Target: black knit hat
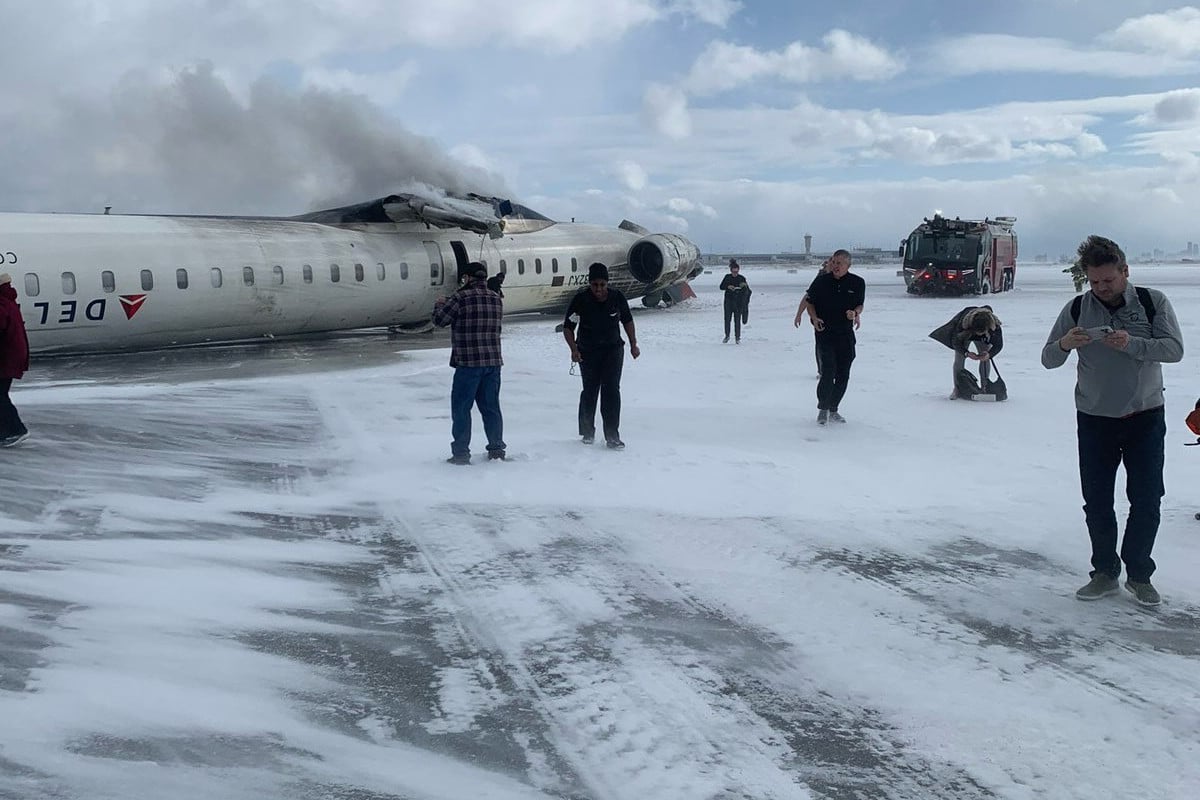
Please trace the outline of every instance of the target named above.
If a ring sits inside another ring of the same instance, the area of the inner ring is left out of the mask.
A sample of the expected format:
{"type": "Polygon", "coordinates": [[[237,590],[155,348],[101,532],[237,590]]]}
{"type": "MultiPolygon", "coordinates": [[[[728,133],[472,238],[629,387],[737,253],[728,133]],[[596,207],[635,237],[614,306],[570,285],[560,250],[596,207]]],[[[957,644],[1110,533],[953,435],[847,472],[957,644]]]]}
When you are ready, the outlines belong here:
{"type": "Polygon", "coordinates": [[[590,265],[588,274],[589,280],[609,280],[609,275],[608,268],[602,263],[597,262],[590,265]]]}

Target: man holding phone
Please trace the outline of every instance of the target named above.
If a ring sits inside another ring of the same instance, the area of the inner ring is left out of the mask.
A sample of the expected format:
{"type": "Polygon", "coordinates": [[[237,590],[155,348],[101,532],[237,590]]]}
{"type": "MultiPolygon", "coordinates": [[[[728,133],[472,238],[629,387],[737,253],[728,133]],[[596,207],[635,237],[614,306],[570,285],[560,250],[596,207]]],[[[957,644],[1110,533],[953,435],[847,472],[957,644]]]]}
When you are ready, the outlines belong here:
{"type": "Polygon", "coordinates": [[[1045,368],[1062,367],[1073,350],[1078,356],[1076,392],[1078,451],[1085,518],[1092,544],[1091,580],[1075,593],[1079,600],[1095,600],[1118,592],[1122,561],[1127,571],[1126,587],[1142,605],[1158,605],[1162,600],[1150,581],[1155,565],[1151,555],[1159,524],[1163,482],[1165,423],[1161,364],[1181,361],[1184,344],[1177,319],[1168,298],[1158,290],[1134,287],[1128,280],[1129,270],[1125,255],[1115,242],[1093,234],[1078,247],[1078,264],[1085,269],[1090,290],[1066,304],[1053,327],[1040,357],[1045,368]],[[1114,496],[1117,467],[1124,463],[1130,508],[1119,556],[1114,496]]]}

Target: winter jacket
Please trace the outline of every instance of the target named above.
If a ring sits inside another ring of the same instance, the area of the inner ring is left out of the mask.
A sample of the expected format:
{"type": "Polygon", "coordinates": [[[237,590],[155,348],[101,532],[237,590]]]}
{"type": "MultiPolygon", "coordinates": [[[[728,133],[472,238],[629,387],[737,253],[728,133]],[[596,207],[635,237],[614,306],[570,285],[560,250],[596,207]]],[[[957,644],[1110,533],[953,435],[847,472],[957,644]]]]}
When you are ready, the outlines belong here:
{"type": "Polygon", "coordinates": [[[724,276],[719,287],[724,293],[724,304],[727,309],[739,311],[743,310],[748,303],[750,292],[745,276],[730,273],[724,276]]]}
{"type": "Polygon", "coordinates": [[[984,334],[976,334],[970,329],[975,313],[980,310],[992,311],[990,306],[985,305],[978,307],[968,306],[956,314],[952,319],[929,334],[931,338],[960,353],[967,352],[971,343],[976,342],[986,346],[991,356],[997,355],[1003,349],[1003,333],[1000,325],[984,334]]]}
{"type": "Polygon", "coordinates": [[[11,379],[20,379],[29,367],[29,346],[23,319],[19,306],[16,301],[17,295],[11,284],[6,283],[0,286],[0,378],[11,379]]]}

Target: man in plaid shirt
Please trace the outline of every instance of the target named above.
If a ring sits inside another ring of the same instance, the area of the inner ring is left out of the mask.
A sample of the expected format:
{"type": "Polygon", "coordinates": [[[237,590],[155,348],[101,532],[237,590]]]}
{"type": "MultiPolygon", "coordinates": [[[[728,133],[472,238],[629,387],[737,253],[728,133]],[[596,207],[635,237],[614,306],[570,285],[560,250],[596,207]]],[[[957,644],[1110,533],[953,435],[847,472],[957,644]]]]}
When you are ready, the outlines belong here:
{"type": "Polygon", "coordinates": [[[503,421],[499,400],[502,362],[500,336],[501,332],[502,302],[500,295],[487,287],[487,268],[481,262],[471,262],[465,273],[468,282],[449,298],[439,297],[433,310],[432,321],[439,327],[451,326],[452,351],[449,364],[455,369],[451,395],[452,432],[451,456],[448,463],[463,465],[470,464],[471,410],[474,404],[479,408],[488,442],[487,451],[489,459],[505,459],[506,446],[503,440],[503,421]]]}

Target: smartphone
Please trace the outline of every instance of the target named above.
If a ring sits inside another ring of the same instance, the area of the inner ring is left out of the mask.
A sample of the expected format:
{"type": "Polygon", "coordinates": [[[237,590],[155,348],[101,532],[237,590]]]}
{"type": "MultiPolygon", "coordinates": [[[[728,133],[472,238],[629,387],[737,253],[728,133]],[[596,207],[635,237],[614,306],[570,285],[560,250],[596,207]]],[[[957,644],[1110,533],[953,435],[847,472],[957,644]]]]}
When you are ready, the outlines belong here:
{"type": "Polygon", "coordinates": [[[1113,332],[1113,328],[1109,326],[1099,326],[1101,327],[1088,328],[1087,331],[1093,341],[1102,339],[1113,332]]]}

